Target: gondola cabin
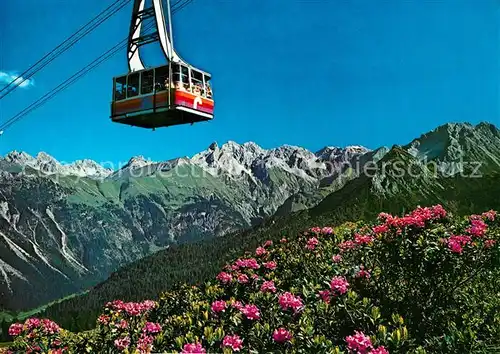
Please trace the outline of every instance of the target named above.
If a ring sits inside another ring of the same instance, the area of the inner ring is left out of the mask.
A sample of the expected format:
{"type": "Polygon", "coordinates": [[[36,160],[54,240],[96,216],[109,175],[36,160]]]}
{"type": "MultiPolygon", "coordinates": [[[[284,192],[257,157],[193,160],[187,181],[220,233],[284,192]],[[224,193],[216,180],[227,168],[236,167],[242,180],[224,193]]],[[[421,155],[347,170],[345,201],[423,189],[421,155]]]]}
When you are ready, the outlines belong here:
{"type": "Polygon", "coordinates": [[[136,71],[113,79],[113,98],[111,110],[111,120],[115,122],[143,128],[155,128],[213,120],[214,108],[214,102],[210,82],[211,76],[207,73],[180,63],[171,63],[172,73],[169,72],[170,66],[168,65],[136,71]]]}

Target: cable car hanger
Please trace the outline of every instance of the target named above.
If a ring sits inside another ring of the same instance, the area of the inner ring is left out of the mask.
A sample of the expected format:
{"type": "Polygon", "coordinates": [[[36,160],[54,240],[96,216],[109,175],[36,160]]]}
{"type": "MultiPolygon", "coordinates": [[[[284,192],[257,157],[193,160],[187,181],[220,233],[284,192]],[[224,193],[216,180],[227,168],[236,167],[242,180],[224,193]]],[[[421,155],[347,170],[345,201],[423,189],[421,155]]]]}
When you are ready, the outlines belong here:
{"type": "Polygon", "coordinates": [[[132,126],[152,129],[189,123],[193,124],[199,122],[213,120],[214,102],[210,85],[211,75],[189,64],[176,53],[173,42],[170,0],[167,0],[167,19],[165,14],[161,0],[151,0],[152,6],[145,9],[146,0],[135,0],[133,8],[128,40],[127,54],[129,73],[113,79],[113,98],[111,108],[111,121],[132,126]],[[159,42],[168,65],[151,68],[146,67],[140,55],[140,47],[155,42],[159,42]],[[154,18],[156,32],[143,35],[141,31],[145,20],[154,18]]]}

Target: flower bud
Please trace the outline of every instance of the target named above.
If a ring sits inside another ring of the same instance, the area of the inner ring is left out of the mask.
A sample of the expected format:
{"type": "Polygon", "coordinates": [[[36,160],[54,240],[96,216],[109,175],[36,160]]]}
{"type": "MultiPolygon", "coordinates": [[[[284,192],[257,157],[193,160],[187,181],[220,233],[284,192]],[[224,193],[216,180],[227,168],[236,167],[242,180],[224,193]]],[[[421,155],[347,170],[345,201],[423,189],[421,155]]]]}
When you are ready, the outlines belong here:
{"type": "Polygon", "coordinates": [[[379,334],[383,337],[385,338],[385,337],[387,333],[387,328],[383,325],[379,325],[378,330],[379,334]]]}
{"type": "Polygon", "coordinates": [[[392,332],[392,339],[397,343],[399,343],[401,339],[401,331],[398,329],[396,329],[396,330],[392,332]]]}
{"type": "Polygon", "coordinates": [[[406,340],[408,337],[408,331],[406,327],[403,327],[402,330],[402,336],[403,340],[406,340]]]}

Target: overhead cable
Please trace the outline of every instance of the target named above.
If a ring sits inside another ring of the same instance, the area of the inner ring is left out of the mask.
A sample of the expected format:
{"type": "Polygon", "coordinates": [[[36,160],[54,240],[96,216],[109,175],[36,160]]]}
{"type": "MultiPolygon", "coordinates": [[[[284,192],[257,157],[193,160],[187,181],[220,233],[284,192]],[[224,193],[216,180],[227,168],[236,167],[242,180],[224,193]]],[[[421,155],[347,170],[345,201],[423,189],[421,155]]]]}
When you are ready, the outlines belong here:
{"type": "Polygon", "coordinates": [[[117,0],[83,26],[35,63],[15,78],[0,90],[0,100],[13,91],[27,80],[28,80],[63,53],[73,46],[84,37],[94,30],[124,7],[124,6],[132,0],[117,0]]]}

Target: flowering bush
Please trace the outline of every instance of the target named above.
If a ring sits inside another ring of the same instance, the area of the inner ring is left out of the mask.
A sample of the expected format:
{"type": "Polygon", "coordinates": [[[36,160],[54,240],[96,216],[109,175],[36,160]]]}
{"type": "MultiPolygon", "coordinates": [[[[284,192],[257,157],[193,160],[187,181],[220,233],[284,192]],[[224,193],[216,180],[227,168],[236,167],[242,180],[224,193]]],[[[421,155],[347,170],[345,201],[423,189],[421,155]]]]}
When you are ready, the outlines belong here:
{"type": "Polygon", "coordinates": [[[464,219],[455,219],[439,206],[419,208],[401,217],[381,213],[375,225],[350,223],[335,227],[314,227],[293,238],[289,235],[279,243],[265,242],[253,252],[227,265],[216,278],[199,287],[181,286],[175,291],[162,294],[158,302],[128,303],[117,301],[107,304],[95,330],[85,334],[75,334],[60,338],[60,332],[50,325],[30,336],[32,324],[13,324],[11,336],[17,337],[13,348],[25,348],[45,343],[45,348],[54,344],[55,339],[75,352],[135,353],[166,352],[188,353],[231,352],[353,353],[362,354],[409,353],[465,353],[476,351],[491,352],[500,345],[500,268],[500,223],[496,212],[491,211],[464,219]]]}
{"type": "Polygon", "coordinates": [[[51,353],[53,354],[68,353],[68,347],[65,345],[67,332],[63,330],[55,323],[48,319],[29,318],[23,323],[15,323],[11,325],[8,331],[9,335],[18,339],[9,351],[29,354],[32,353],[51,353]]]}
{"type": "Polygon", "coordinates": [[[162,324],[148,320],[148,316],[158,305],[156,301],[147,300],[139,303],[131,302],[125,302],[118,300],[106,304],[104,312],[98,319],[97,333],[99,341],[95,347],[96,351],[104,349],[130,353],[149,353],[153,350],[156,337],[162,333],[162,324]]]}

